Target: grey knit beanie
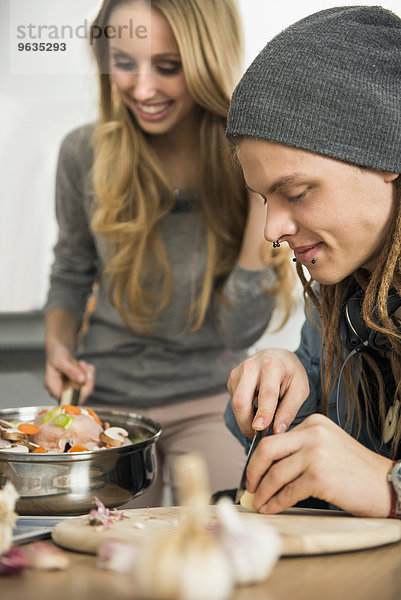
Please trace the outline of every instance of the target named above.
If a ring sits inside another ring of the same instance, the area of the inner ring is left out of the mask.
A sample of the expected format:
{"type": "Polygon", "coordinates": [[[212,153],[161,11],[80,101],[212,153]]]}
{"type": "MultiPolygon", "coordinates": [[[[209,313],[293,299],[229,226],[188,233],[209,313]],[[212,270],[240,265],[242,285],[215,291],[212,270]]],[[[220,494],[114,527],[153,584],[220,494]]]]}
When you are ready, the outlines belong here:
{"type": "Polygon", "coordinates": [[[246,71],[235,90],[231,101],[226,132],[228,136],[249,136],[289,145],[370,168],[401,173],[401,19],[390,11],[376,6],[348,6],[328,9],[315,13],[287,28],[269,42],[246,71]]]}

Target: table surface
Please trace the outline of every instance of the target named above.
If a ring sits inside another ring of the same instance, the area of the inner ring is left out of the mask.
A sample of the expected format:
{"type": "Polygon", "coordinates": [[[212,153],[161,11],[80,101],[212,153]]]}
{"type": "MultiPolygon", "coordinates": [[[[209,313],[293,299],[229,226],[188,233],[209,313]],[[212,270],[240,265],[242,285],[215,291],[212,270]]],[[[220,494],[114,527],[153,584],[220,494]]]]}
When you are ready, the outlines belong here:
{"type": "MultiPolygon", "coordinates": [[[[359,551],[319,556],[281,558],[276,565],[270,577],[265,581],[257,585],[235,589],[231,600],[335,600],[395,600],[401,598],[401,542],[385,546],[359,551]]],[[[70,566],[66,571],[50,572],[41,572],[28,569],[18,575],[2,577],[0,581],[0,597],[9,600],[135,600],[135,583],[129,574],[123,575],[98,569],[95,556],[65,551],[70,560],[70,566]]],[[[29,544],[23,548],[29,549],[29,544]]]]}

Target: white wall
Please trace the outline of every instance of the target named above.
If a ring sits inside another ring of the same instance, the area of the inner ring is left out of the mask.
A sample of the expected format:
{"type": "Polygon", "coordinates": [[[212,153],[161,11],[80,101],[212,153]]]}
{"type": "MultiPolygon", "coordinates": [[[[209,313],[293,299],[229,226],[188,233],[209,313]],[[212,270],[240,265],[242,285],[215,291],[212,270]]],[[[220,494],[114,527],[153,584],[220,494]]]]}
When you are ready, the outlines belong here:
{"type": "MultiPolygon", "coordinates": [[[[26,23],[35,22],[73,22],[93,14],[100,0],[0,0],[0,173],[0,312],[37,310],[42,307],[46,296],[48,271],[51,261],[51,249],[56,239],[56,227],[53,211],[54,172],[60,140],[71,129],[95,117],[97,100],[96,78],[89,55],[82,42],[82,53],[72,57],[71,62],[61,73],[57,73],[57,62],[53,73],[19,69],[23,72],[16,72],[15,63],[10,61],[15,55],[16,38],[15,23],[24,17],[26,23]]],[[[337,5],[362,4],[377,4],[375,0],[365,0],[361,3],[344,0],[305,0],[295,3],[291,0],[274,1],[266,0],[239,0],[244,23],[246,42],[246,66],[263,47],[267,40],[291,23],[317,10],[337,5]]],[[[299,312],[277,339],[279,345],[296,346],[301,318],[299,312]]],[[[400,14],[400,0],[385,0],[382,5],[400,14]]],[[[53,61],[61,61],[60,54],[53,61]]]]}

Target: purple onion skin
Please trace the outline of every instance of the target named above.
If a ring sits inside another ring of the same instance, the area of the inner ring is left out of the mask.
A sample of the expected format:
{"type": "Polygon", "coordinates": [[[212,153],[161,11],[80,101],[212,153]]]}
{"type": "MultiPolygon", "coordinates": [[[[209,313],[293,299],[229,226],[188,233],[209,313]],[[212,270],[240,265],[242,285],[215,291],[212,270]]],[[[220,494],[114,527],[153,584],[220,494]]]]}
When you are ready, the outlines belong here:
{"type": "Polygon", "coordinates": [[[28,560],[27,556],[25,552],[22,548],[17,547],[13,547],[0,555],[0,575],[12,575],[17,574],[24,570],[28,565],[28,560]]]}

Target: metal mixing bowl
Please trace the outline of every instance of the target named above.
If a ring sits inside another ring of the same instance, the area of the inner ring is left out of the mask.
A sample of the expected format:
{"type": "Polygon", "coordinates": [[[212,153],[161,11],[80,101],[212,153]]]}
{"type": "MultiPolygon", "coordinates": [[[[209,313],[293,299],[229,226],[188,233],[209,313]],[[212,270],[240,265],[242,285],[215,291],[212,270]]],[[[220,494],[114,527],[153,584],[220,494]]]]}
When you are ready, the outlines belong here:
{"type": "MultiPolygon", "coordinates": [[[[94,506],[94,496],[98,497],[106,507],[112,508],[117,507],[144,493],[151,486],[156,473],[155,444],[161,433],[161,427],[157,422],[132,412],[126,411],[93,407],[102,421],[108,421],[110,425],[123,427],[128,431],[130,438],[140,437],[145,439],[134,444],[99,451],[56,454],[23,454],[7,451],[0,451],[0,489],[8,479],[13,483],[19,495],[16,506],[16,512],[20,515],[74,515],[88,513],[94,506]]],[[[0,409],[0,418],[9,421],[16,420],[26,422],[32,421],[40,410],[48,409],[49,405],[28,407],[0,409]]]]}

